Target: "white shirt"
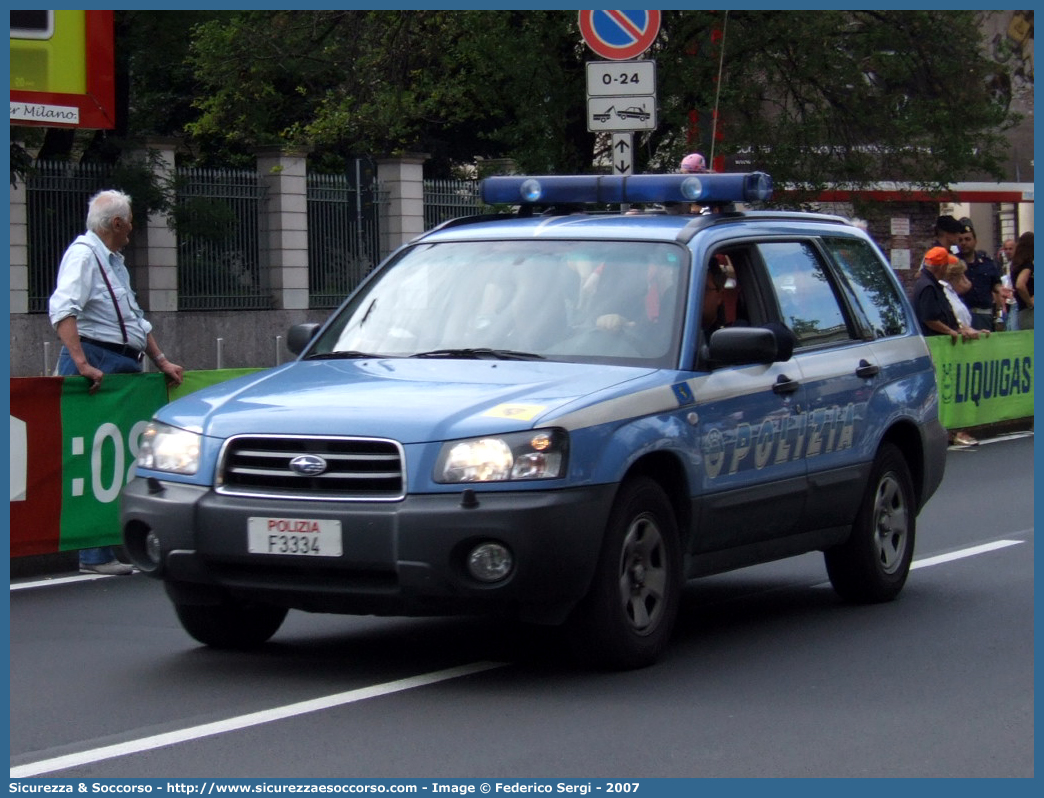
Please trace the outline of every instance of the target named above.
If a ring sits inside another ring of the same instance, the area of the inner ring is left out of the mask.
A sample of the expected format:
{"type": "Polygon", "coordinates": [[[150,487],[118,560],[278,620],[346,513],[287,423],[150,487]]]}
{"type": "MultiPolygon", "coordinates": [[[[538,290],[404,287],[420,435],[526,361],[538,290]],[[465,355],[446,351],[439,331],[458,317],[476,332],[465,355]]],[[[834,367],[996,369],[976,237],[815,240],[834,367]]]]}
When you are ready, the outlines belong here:
{"type": "Polygon", "coordinates": [[[946,281],[938,280],[943,289],[958,321],[960,326],[965,327],[971,327],[972,323],[971,312],[961,299],[954,289],[946,281]]]}
{"type": "Polygon", "coordinates": [[[124,344],[123,335],[113,301],[115,295],[127,333],[127,345],[144,351],[152,325],[146,320],[130,285],[129,274],[121,254],[111,252],[94,232],[88,231],[73,242],[63,256],[58,272],[56,288],[49,301],[49,316],[53,327],[69,315],[76,318],[78,331],[81,336],[115,344],[124,344]],[[112,289],[111,295],[102,276],[103,263],[112,289]]]}

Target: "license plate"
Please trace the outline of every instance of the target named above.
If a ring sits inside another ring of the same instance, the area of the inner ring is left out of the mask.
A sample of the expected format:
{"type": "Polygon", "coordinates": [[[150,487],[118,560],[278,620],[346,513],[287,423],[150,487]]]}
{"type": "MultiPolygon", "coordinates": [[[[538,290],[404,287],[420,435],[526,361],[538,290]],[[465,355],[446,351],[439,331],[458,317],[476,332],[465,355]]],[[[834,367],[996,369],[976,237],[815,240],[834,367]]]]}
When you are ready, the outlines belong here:
{"type": "Polygon", "coordinates": [[[336,520],[262,517],[248,517],[248,552],[256,554],[326,557],[339,557],[342,553],[341,522],[336,520]]]}

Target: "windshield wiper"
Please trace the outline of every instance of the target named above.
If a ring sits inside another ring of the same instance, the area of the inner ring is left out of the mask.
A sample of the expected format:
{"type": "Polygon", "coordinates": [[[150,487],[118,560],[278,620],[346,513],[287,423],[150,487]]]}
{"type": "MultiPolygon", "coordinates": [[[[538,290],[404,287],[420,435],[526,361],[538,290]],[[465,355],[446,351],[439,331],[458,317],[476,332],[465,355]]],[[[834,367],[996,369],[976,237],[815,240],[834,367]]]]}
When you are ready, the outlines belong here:
{"type": "Polygon", "coordinates": [[[353,350],[337,351],[322,353],[310,354],[305,357],[306,360],[343,359],[385,358],[394,356],[370,353],[353,350]]]}
{"type": "Polygon", "coordinates": [[[417,358],[456,358],[479,359],[512,360],[544,360],[544,356],[537,354],[510,350],[486,348],[450,348],[448,349],[439,349],[415,354],[410,357],[417,358]]]}

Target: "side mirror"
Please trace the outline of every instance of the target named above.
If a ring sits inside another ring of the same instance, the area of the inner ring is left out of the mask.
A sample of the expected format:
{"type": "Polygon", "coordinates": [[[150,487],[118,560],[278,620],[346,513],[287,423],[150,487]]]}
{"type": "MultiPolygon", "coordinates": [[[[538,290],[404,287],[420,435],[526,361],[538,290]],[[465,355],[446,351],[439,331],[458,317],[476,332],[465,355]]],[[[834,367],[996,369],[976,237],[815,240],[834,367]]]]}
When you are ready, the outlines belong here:
{"type": "Polygon", "coordinates": [[[300,355],[316,335],[321,325],[317,323],[302,323],[293,326],[289,329],[287,339],[287,348],[296,355],[300,355]]]}
{"type": "Polygon", "coordinates": [[[717,330],[710,337],[708,350],[708,359],[713,367],[732,365],[769,364],[773,362],[789,360],[792,356],[795,342],[794,334],[784,325],[777,323],[772,323],[759,327],[734,327],[717,330]]]}

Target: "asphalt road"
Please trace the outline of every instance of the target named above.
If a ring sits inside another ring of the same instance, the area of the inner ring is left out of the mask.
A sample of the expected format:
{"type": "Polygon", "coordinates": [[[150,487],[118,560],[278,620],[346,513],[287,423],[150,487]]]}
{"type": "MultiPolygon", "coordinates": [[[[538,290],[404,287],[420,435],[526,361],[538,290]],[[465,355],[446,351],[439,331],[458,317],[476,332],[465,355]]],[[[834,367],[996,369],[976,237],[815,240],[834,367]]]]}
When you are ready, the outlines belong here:
{"type": "Polygon", "coordinates": [[[883,777],[1029,777],[1033,775],[1033,438],[1022,436],[949,453],[946,481],[919,519],[916,566],[900,599],[884,606],[854,607],[841,604],[827,584],[821,557],[816,554],[705,579],[689,585],[673,643],[661,664],[627,674],[590,672],[562,659],[554,633],[474,619],[384,619],[292,614],[270,644],[251,654],[220,652],[198,646],[182,631],[160,585],[142,576],[13,582],[10,600],[11,681],[10,744],[12,776],[117,778],[350,777],[414,778],[883,777]]]}

